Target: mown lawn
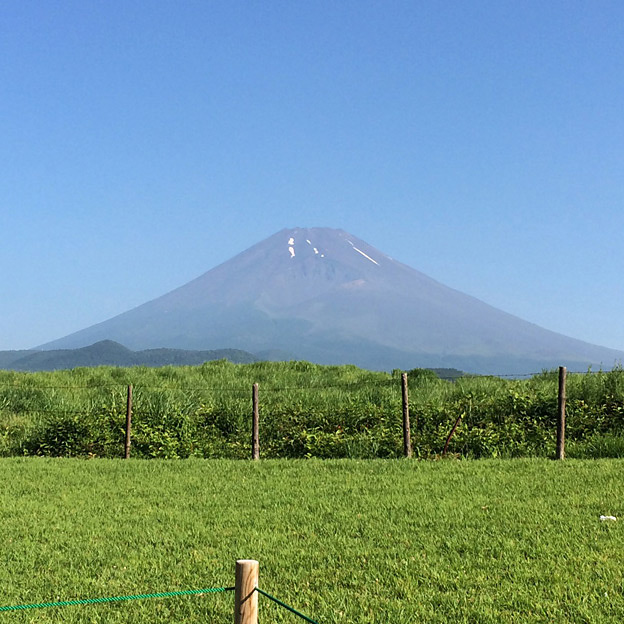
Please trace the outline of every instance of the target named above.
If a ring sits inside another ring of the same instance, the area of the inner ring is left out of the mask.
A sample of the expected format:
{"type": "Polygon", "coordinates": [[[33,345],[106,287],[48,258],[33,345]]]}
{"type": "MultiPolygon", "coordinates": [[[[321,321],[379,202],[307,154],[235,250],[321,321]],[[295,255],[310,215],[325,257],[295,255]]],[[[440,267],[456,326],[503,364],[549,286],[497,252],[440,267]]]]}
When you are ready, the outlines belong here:
{"type": "MultiPolygon", "coordinates": [[[[270,460],[257,463],[225,460],[143,461],[13,458],[0,460],[3,487],[0,492],[0,605],[231,585],[236,558],[256,558],[261,562],[260,586],[322,623],[353,622],[415,623],[420,622],[620,622],[624,620],[624,461],[620,460],[508,460],[423,462],[402,460],[270,460]],[[614,522],[599,521],[600,514],[623,517],[614,522]]],[[[232,622],[233,594],[224,594],[0,613],[0,623],[47,622],[232,622]]],[[[260,622],[298,622],[302,621],[261,597],[260,622]]]]}

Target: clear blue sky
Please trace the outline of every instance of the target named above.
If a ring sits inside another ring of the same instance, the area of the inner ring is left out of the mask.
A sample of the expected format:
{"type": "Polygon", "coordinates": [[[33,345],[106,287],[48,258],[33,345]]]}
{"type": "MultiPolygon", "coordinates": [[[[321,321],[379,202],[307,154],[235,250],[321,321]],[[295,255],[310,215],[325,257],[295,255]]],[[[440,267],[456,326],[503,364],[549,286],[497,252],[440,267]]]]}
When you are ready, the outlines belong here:
{"type": "Polygon", "coordinates": [[[605,346],[624,349],[624,8],[622,0],[554,1],[263,1],[5,0],[0,15],[0,349],[29,348],[106,319],[175,288],[284,227],[323,226],[344,228],[395,258],[448,285],[547,328],[605,346]]]}

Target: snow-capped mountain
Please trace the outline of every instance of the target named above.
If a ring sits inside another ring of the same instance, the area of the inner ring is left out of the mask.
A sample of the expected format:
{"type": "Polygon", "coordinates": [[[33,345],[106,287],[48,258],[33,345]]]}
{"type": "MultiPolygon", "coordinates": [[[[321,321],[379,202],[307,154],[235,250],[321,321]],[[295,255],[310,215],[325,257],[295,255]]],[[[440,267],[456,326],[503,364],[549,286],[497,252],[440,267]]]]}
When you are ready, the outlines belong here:
{"type": "Polygon", "coordinates": [[[624,358],[624,353],[593,345],[540,328],[439,283],[416,270],[397,261],[346,231],[323,228],[295,228],[282,230],[177,289],[111,319],[42,346],[43,349],[82,347],[101,340],[114,340],[134,350],[161,347],[188,349],[236,348],[275,359],[304,359],[321,363],[351,363],[374,369],[429,367],[454,367],[473,372],[501,374],[532,372],[562,364],[575,369],[601,365],[608,369],[624,358]]]}

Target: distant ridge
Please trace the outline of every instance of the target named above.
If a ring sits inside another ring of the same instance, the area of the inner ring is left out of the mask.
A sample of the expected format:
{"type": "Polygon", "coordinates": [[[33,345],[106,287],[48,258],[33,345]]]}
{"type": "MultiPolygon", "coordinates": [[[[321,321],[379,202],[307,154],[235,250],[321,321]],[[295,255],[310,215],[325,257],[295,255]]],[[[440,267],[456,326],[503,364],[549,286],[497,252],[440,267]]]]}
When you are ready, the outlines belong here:
{"type": "Polygon", "coordinates": [[[162,348],[138,351],[133,351],[114,341],[104,340],[83,348],[39,351],[8,351],[0,352],[0,368],[10,370],[35,372],[107,365],[124,367],[139,366],[157,367],[168,365],[197,365],[208,361],[227,359],[235,363],[248,363],[258,361],[256,357],[245,351],[234,349],[204,350],[198,351],[162,348]]]}
{"type": "Polygon", "coordinates": [[[42,346],[41,349],[78,348],[103,340],[113,340],[138,350],[160,347],[199,350],[225,346],[259,354],[272,359],[294,359],[326,364],[352,364],[375,370],[426,368],[453,368],[483,374],[524,374],[564,365],[573,370],[585,370],[588,366],[609,368],[624,360],[624,352],[593,345],[550,331],[495,308],[475,298],[448,287],[399,262],[346,231],[323,228],[286,228],[175,290],[113,318],[42,346]]]}

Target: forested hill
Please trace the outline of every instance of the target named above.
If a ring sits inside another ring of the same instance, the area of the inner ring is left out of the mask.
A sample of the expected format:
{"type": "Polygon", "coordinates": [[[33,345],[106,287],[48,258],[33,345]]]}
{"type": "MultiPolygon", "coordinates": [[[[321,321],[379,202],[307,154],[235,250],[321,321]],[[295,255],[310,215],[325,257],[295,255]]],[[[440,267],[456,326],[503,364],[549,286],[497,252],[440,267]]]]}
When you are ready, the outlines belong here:
{"type": "Polygon", "coordinates": [[[249,363],[258,361],[257,357],[246,351],[235,349],[197,350],[170,349],[164,348],[133,351],[114,341],[104,340],[83,348],[42,351],[37,350],[15,351],[0,351],[0,368],[8,370],[25,371],[46,371],[105,365],[114,366],[147,366],[156,367],[170,365],[197,365],[207,361],[226,359],[234,363],[249,363]]]}

